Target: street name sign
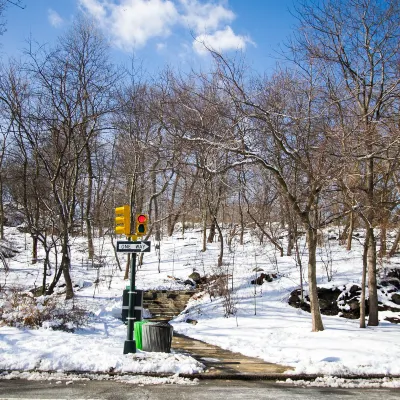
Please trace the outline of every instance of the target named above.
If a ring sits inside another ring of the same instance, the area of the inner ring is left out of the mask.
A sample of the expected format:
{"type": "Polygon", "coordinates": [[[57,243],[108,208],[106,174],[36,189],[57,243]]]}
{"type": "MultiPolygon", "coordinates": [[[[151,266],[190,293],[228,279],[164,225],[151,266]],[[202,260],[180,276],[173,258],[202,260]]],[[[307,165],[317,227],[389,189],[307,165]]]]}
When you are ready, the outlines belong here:
{"type": "Polygon", "coordinates": [[[151,246],[151,242],[149,241],[117,241],[117,252],[130,253],[135,253],[150,252],[151,246]]]}

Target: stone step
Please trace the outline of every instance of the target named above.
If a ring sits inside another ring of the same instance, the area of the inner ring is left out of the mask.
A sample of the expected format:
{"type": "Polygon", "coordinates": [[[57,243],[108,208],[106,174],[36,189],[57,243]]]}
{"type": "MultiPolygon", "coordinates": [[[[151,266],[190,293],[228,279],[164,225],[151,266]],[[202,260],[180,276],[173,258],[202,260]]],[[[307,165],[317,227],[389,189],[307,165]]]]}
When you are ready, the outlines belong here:
{"type": "Polygon", "coordinates": [[[175,308],[167,308],[154,307],[150,308],[144,308],[151,312],[168,313],[166,312],[179,314],[183,311],[181,309],[175,308]]]}
{"type": "Polygon", "coordinates": [[[198,292],[194,291],[187,292],[174,291],[145,291],[143,295],[144,300],[149,300],[157,298],[165,298],[169,299],[184,298],[189,298],[191,297],[196,293],[198,292]]]}
{"type": "Polygon", "coordinates": [[[154,305],[148,306],[150,305],[144,305],[143,307],[146,309],[150,310],[153,309],[178,311],[181,312],[185,310],[185,307],[164,306],[162,305],[154,305]]]}
{"type": "Polygon", "coordinates": [[[154,313],[156,314],[152,314],[152,318],[159,318],[168,319],[170,320],[177,316],[176,314],[160,314],[154,313]]]}
{"type": "Polygon", "coordinates": [[[155,310],[151,311],[149,310],[152,314],[153,315],[179,315],[179,313],[172,311],[166,311],[162,310],[164,311],[155,310]]]}
{"type": "Polygon", "coordinates": [[[169,307],[182,308],[186,308],[187,302],[164,302],[156,301],[148,302],[144,301],[142,305],[150,307],[154,306],[159,307],[157,306],[164,307],[169,307]]]}
{"type": "Polygon", "coordinates": [[[148,304],[150,305],[155,304],[172,305],[176,304],[180,306],[185,305],[189,302],[185,301],[170,301],[156,300],[153,300],[149,301],[143,301],[143,304],[148,304]]]}
{"type": "Polygon", "coordinates": [[[182,298],[180,297],[176,299],[165,298],[145,299],[142,300],[145,302],[162,302],[179,303],[187,303],[187,301],[189,301],[191,297],[186,298],[182,298]]]}
{"type": "Polygon", "coordinates": [[[147,318],[148,321],[153,322],[168,322],[172,319],[171,318],[157,317],[153,317],[151,318],[147,318]]]}
{"type": "Polygon", "coordinates": [[[146,303],[152,303],[156,302],[161,303],[172,303],[187,304],[187,302],[192,298],[190,297],[186,298],[170,299],[169,298],[163,299],[165,298],[147,299],[143,299],[143,302],[146,303]]]}
{"type": "Polygon", "coordinates": [[[162,309],[158,309],[155,308],[151,309],[147,309],[150,313],[155,314],[171,314],[178,315],[182,312],[180,310],[162,309]]]}
{"type": "Polygon", "coordinates": [[[148,303],[144,302],[143,305],[146,308],[154,307],[169,308],[174,308],[185,309],[187,304],[188,303],[183,303],[179,304],[175,303],[157,303],[159,302],[148,303]]]}
{"type": "Polygon", "coordinates": [[[163,290],[161,291],[145,291],[143,298],[144,298],[143,303],[144,308],[148,310],[153,316],[150,320],[168,321],[182,312],[186,307],[189,300],[198,291],[173,291],[163,290]]]}
{"type": "Polygon", "coordinates": [[[185,310],[183,309],[185,308],[177,307],[164,307],[154,306],[148,307],[144,306],[144,309],[151,310],[169,311],[177,312],[179,313],[185,310]]]}

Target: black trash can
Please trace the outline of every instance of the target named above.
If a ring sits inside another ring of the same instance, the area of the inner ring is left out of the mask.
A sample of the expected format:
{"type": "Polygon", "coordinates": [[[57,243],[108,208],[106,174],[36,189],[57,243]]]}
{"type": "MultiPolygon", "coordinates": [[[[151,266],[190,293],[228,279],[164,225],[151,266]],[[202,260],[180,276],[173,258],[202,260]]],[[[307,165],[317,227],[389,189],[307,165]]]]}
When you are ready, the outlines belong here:
{"type": "Polygon", "coordinates": [[[169,323],[155,322],[150,322],[143,325],[142,328],[142,350],[150,352],[164,352],[169,353],[171,349],[171,346],[173,334],[173,327],[169,323]]]}

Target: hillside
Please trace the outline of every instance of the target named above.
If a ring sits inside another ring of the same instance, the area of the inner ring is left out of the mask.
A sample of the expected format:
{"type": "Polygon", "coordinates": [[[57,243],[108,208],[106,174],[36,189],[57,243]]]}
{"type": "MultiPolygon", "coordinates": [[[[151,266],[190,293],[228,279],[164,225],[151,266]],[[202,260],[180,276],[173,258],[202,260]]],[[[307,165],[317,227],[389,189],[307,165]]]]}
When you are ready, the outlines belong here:
{"type": "MultiPolygon", "coordinates": [[[[353,374],[400,374],[400,346],[399,341],[400,325],[388,322],[385,317],[399,318],[400,312],[379,311],[379,327],[359,328],[359,321],[338,316],[323,316],[325,331],[312,333],[310,313],[288,305],[291,292],[300,286],[300,273],[294,257],[281,256],[267,243],[261,244],[247,232],[243,246],[233,239],[230,253],[226,250],[222,267],[216,267],[219,250],[219,243],[208,244],[206,253],[201,251],[201,231],[193,229],[165,238],[159,243],[152,242],[152,251],[145,254],[143,262],[136,275],[137,289],[158,289],[185,290],[189,288],[187,279],[194,270],[202,277],[213,277],[189,303],[187,309],[171,322],[177,332],[247,355],[259,357],[266,361],[291,366],[296,373],[353,374]],[[270,276],[260,285],[252,284],[262,273],[270,276]]],[[[0,369],[16,369],[61,370],[155,372],[201,372],[202,366],[190,357],[139,352],[135,355],[121,355],[127,329],[120,319],[122,291],[129,282],[123,280],[124,271],[118,270],[112,247],[107,237],[95,239],[96,254],[102,261],[101,268],[93,268],[86,258],[86,244],[84,238],[76,237],[71,244],[72,274],[75,293],[74,304],[85,310],[86,324],[77,329],[70,323],[68,332],[60,330],[56,318],[46,321],[36,330],[22,325],[23,304],[7,306],[5,296],[6,291],[30,290],[41,285],[43,263],[30,264],[30,238],[14,228],[6,228],[7,243],[18,252],[15,256],[7,259],[9,270],[0,269],[1,292],[0,309],[11,327],[2,322],[0,328],[0,369]]],[[[362,238],[354,242],[353,249],[349,252],[339,245],[334,230],[325,233],[326,241],[318,248],[317,263],[318,287],[348,289],[361,281],[362,259],[362,238]]],[[[395,311],[397,306],[391,300],[393,287],[386,286],[379,289],[379,301],[395,311]]],[[[396,257],[382,262],[380,275],[396,267],[400,260],[396,257]]],[[[302,238],[302,265],[306,268],[307,257],[305,244],[302,238]]],[[[56,291],[58,297],[63,298],[63,284],[56,291]]],[[[42,296],[41,305],[47,301],[42,296]]],[[[124,255],[120,261],[124,267],[124,255]]]]}

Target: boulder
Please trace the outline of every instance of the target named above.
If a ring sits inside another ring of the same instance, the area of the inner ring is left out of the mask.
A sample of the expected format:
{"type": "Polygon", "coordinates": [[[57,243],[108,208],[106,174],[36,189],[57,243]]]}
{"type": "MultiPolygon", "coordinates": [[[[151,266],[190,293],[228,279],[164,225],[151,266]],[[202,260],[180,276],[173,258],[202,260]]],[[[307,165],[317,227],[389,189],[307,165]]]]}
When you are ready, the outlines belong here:
{"type": "Polygon", "coordinates": [[[392,323],[399,324],[400,324],[400,318],[394,317],[387,317],[384,319],[392,323]]]}
{"type": "Polygon", "coordinates": [[[400,268],[395,268],[390,270],[389,270],[385,278],[382,279],[380,283],[383,286],[393,285],[394,286],[398,289],[400,289],[400,268]]]}
{"type": "MultiPolygon", "coordinates": [[[[251,283],[252,284],[262,285],[264,282],[264,280],[268,282],[272,282],[273,280],[273,274],[272,276],[268,274],[261,273],[260,276],[257,277],[257,279],[252,280],[251,283]]],[[[275,276],[276,278],[276,275],[275,276]]]]}
{"type": "Polygon", "coordinates": [[[400,294],[398,293],[394,293],[393,295],[392,293],[391,301],[396,304],[399,305],[400,305],[400,294]]]}
{"type": "Polygon", "coordinates": [[[391,270],[387,273],[387,277],[392,278],[396,278],[400,280],[400,268],[395,268],[391,270]]]}
{"type": "Polygon", "coordinates": [[[290,305],[295,308],[299,308],[305,311],[310,312],[310,306],[308,302],[307,303],[308,296],[305,296],[304,301],[301,301],[301,290],[299,289],[295,289],[297,290],[292,291],[288,301],[289,305],[290,305]]]}
{"type": "Polygon", "coordinates": [[[191,273],[188,278],[192,280],[197,284],[199,284],[201,281],[201,277],[199,273],[195,271],[191,273]]]}
{"type": "Polygon", "coordinates": [[[191,279],[188,279],[184,281],[184,284],[187,285],[192,286],[194,288],[196,287],[196,283],[191,279]]]}
{"type": "MultiPolygon", "coordinates": [[[[357,295],[360,289],[357,285],[353,285],[349,291],[344,292],[338,288],[331,289],[329,288],[318,288],[318,295],[321,313],[322,314],[331,316],[341,314],[343,317],[351,319],[357,319],[360,315],[360,310],[359,301],[357,295]]],[[[300,289],[292,291],[288,301],[291,306],[296,308],[300,308],[305,311],[310,312],[309,295],[305,296],[304,302],[301,302],[300,293],[301,295],[300,289]]],[[[367,312],[368,314],[368,302],[366,302],[367,312]]]]}
{"type": "Polygon", "coordinates": [[[0,251],[2,254],[4,258],[11,258],[15,256],[19,253],[19,251],[15,249],[13,244],[10,242],[4,239],[2,240],[0,240],[0,251]]]}
{"type": "Polygon", "coordinates": [[[339,308],[337,302],[337,300],[341,292],[339,289],[335,289],[335,290],[323,288],[318,288],[318,295],[320,306],[321,313],[325,315],[337,315],[339,312],[339,308]]]}
{"type": "Polygon", "coordinates": [[[381,287],[388,287],[392,286],[395,288],[390,290],[398,291],[396,290],[400,289],[400,279],[396,278],[384,278],[386,279],[381,279],[380,284],[381,287]]]}

